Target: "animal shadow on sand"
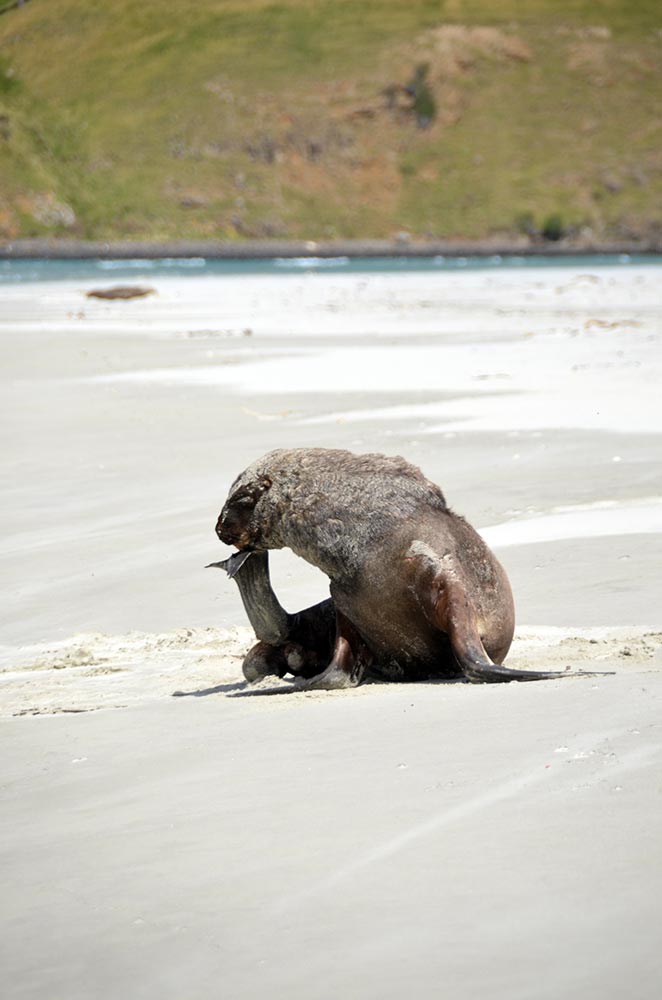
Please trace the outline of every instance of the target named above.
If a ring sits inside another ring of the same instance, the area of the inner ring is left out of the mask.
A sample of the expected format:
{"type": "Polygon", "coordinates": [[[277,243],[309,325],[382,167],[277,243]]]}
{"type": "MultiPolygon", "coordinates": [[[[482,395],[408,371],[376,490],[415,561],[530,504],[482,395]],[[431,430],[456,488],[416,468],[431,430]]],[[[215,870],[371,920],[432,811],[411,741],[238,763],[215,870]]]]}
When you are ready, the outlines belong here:
{"type": "MultiPolygon", "coordinates": [[[[199,698],[218,694],[222,694],[229,698],[250,698],[254,697],[318,693],[327,693],[325,689],[319,689],[308,685],[304,682],[284,682],[280,684],[265,686],[252,684],[246,681],[239,681],[191,691],[174,691],[171,696],[176,698],[191,697],[199,698]]],[[[425,685],[435,685],[462,684],[466,683],[464,678],[437,678],[424,681],[425,685]]],[[[371,678],[363,681],[361,687],[372,686],[384,686],[394,683],[371,678]]],[[[345,688],[340,691],[355,690],[345,688]]]]}

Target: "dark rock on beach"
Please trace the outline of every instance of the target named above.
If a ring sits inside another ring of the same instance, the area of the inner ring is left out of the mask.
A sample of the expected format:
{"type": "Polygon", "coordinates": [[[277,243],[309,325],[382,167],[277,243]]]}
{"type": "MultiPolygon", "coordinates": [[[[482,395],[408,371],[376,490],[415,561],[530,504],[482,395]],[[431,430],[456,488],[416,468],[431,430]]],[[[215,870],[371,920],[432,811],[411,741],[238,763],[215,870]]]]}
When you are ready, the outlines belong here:
{"type": "Polygon", "coordinates": [[[155,293],[155,289],[143,286],[115,286],[105,289],[93,289],[86,293],[88,298],[95,298],[111,300],[117,299],[124,300],[145,297],[155,293]]]}

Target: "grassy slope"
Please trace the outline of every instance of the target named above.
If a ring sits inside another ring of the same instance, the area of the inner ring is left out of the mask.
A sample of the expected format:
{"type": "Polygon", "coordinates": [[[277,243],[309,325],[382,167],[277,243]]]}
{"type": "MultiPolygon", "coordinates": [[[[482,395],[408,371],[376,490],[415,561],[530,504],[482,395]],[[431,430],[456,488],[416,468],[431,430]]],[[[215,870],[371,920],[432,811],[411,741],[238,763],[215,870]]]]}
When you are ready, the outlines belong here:
{"type": "Polygon", "coordinates": [[[537,224],[557,210],[567,223],[588,224],[602,237],[662,224],[662,21],[657,0],[445,0],[281,0],[276,4],[261,0],[119,0],[94,6],[85,0],[32,0],[0,16],[0,236],[73,235],[94,238],[240,238],[244,236],[335,237],[387,237],[402,229],[417,235],[478,237],[515,230],[526,215],[537,224]],[[419,62],[426,60],[440,116],[430,129],[418,129],[410,112],[388,110],[380,94],[386,85],[407,83],[419,62]],[[500,42],[514,38],[531,56],[519,59],[474,39],[473,26],[496,26],[500,42]],[[440,25],[464,25],[466,32],[438,51],[426,44],[427,33],[440,25]]]}

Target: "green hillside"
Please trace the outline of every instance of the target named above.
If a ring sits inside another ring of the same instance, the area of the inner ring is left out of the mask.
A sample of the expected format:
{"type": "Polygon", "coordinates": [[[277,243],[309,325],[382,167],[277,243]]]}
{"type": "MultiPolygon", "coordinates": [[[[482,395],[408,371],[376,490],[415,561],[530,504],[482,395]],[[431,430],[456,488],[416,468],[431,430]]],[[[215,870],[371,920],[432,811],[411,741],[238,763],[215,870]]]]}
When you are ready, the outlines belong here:
{"type": "Polygon", "coordinates": [[[0,238],[55,236],[98,239],[388,238],[403,230],[416,237],[475,238],[546,230],[548,237],[589,228],[597,239],[643,238],[662,232],[662,10],[658,0],[406,0],[210,0],[157,2],[153,0],[29,0],[19,5],[0,0],[0,238]]]}

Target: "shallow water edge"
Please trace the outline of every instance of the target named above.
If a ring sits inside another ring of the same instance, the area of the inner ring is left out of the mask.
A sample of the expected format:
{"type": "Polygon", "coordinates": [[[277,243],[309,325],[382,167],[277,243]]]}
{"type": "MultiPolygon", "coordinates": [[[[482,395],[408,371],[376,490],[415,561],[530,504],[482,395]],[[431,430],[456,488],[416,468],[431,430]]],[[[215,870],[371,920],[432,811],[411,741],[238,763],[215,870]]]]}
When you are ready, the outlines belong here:
{"type": "Polygon", "coordinates": [[[613,267],[652,265],[662,265],[662,253],[617,251],[581,252],[569,248],[561,249],[535,248],[516,252],[480,251],[467,247],[464,254],[456,247],[447,252],[432,252],[432,245],[425,245],[424,251],[419,247],[391,247],[393,252],[374,252],[365,244],[330,248],[315,244],[278,246],[269,244],[249,254],[249,246],[180,244],[159,246],[104,244],[86,244],[84,253],[61,252],[62,246],[39,253],[36,246],[32,252],[5,252],[0,244],[0,284],[47,281],[91,279],[102,276],[117,278],[135,278],[141,273],[148,275],[229,277],[233,276],[317,273],[350,274],[402,274],[468,271],[503,271],[523,269],[613,267]]]}

